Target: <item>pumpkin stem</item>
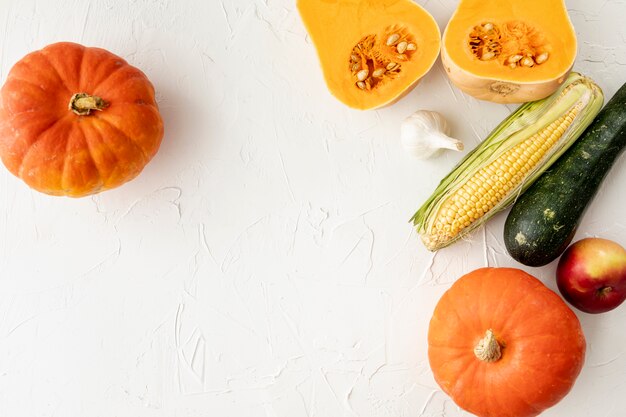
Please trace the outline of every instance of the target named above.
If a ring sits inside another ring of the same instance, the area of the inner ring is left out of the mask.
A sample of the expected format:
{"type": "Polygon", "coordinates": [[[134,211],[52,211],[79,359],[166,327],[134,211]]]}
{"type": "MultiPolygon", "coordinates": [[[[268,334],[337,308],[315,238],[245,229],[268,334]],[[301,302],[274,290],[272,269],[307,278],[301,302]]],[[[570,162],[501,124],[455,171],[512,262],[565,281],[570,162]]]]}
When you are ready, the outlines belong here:
{"type": "Polygon", "coordinates": [[[474,353],[477,358],[482,361],[487,362],[494,362],[500,359],[501,355],[501,347],[499,343],[496,339],[491,329],[486,331],[485,337],[478,342],[474,349],[474,353]]]}
{"type": "Polygon", "coordinates": [[[107,107],[108,107],[109,103],[97,96],[93,96],[86,93],[75,93],[71,98],[68,108],[78,115],[85,116],[90,114],[92,110],[100,111],[107,107]]]}

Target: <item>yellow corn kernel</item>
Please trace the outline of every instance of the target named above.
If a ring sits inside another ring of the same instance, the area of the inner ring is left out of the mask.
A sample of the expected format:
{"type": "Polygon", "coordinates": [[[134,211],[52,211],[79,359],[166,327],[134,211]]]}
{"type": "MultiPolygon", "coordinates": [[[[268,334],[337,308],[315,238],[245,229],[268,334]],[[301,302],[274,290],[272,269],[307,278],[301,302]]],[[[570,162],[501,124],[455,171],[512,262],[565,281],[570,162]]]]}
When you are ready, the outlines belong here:
{"type": "Polygon", "coordinates": [[[553,122],[540,132],[521,142],[503,154],[486,166],[481,168],[448,198],[441,206],[429,235],[423,237],[429,245],[435,246],[454,238],[460,233],[490,211],[524,180],[526,174],[532,172],[535,167],[558,141],[580,109],[576,106],[563,116],[553,122]]]}

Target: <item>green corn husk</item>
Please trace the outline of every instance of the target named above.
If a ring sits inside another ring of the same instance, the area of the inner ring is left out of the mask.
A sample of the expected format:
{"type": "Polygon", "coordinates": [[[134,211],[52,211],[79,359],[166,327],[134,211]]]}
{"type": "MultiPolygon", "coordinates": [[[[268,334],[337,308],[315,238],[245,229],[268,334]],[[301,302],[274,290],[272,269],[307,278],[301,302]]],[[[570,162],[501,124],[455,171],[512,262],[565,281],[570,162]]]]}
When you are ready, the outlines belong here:
{"type": "Polygon", "coordinates": [[[496,213],[508,207],[523,192],[578,138],[600,110],[604,101],[602,90],[594,81],[578,73],[572,72],[558,90],[552,95],[544,99],[523,104],[491,132],[484,141],[471,152],[443,179],[430,197],[421,207],[411,219],[428,250],[435,251],[451,244],[481,225],[496,213]],[[437,238],[433,240],[434,224],[442,204],[457,190],[463,186],[478,170],[489,164],[521,142],[529,138],[571,110],[576,105],[581,109],[563,135],[538,163],[533,170],[529,171],[519,185],[511,190],[492,208],[454,237],[437,238]]]}

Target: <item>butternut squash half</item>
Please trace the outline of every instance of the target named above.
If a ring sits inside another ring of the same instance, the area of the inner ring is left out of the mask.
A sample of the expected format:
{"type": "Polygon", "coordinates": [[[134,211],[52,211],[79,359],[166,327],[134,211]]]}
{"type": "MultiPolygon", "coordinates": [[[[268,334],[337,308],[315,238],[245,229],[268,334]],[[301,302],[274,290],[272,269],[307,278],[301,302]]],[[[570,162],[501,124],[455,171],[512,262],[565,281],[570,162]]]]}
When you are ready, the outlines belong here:
{"type": "Polygon", "coordinates": [[[566,78],[575,61],[577,49],[576,35],[563,0],[461,0],[444,32],[442,46],[442,62],[451,81],[463,91],[477,98],[500,103],[518,103],[538,100],[552,94],[566,78]]]}
{"type": "Polygon", "coordinates": [[[297,0],[297,7],[308,32],[316,48],[321,67],[329,90],[337,98],[350,107],[363,110],[377,108],[392,103],[411,90],[430,69],[438,57],[440,46],[440,31],[433,17],[421,7],[410,0],[297,0]]]}

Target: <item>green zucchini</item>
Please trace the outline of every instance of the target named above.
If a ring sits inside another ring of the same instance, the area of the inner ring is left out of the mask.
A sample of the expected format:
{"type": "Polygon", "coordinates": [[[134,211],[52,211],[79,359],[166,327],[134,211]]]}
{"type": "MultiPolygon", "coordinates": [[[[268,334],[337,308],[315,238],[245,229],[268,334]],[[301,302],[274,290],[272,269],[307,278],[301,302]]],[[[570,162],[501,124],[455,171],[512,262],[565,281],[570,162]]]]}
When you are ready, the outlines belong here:
{"type": "Polygon", "coordinates": [[[570,243],[584,213],[596,194],[601,183],[620,154],[626,148],[626,84],[624,84],[600,112],[583,134],[514,204],[506,220],[504,230],[504,241],[508,252],[517,261],[528,266],[539,266],[546,265],[560,256],[570,243]]]}

